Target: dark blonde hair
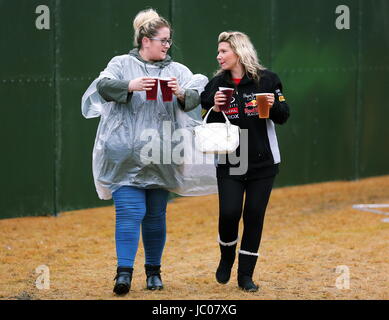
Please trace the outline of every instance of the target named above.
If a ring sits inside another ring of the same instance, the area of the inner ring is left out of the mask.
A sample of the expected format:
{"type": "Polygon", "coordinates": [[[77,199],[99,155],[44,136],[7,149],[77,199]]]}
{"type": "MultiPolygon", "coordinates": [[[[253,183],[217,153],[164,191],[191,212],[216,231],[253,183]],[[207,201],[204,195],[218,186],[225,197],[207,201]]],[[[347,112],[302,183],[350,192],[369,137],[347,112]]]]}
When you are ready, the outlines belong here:
{"type": "Polygon", "coordinates": [[[134,46],[140,48],[142,45],[142,41],[143,37],[151,38],[156,36],[160,28],[165,27],[169,28],[172,34],[172,29],[168,21],[159,15],[155,10],[151,9],[147,9],[142,11],[138,13],[133,22],[134,32],[135,30],[134,37],[134,46]]]}
{"type": "MultiPolygon", "coordinates": [[[[249,37],[245,34],[241,32],[235,31],[230,31],[228,32],[223,32],[219,35],[218,39],[218,43],[225,42],[229,43],[234,53],[239,57],[239,61],[243,66],[246,72],[250,77],[259,82],[260,78],[260,71],[266,69],[259,61],[257,53],[249,37]]],[[[219,74],[224,71],[220,68],[215,74],[219,74]]]]}

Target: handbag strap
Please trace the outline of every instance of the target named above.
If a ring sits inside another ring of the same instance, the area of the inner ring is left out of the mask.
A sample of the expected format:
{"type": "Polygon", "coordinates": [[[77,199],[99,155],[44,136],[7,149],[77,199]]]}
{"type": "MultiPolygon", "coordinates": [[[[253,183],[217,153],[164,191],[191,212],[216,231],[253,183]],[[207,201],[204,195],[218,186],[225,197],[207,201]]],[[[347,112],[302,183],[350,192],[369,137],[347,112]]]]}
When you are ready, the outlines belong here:
{"type": "MultiPolygon", "coordinates": [[[[208,117],[210,113],[214,108],[214,105],[207,113],[203,121],[203,124],[206,124],[207,122],[208,117]]],[[[221,111],[225,119],[227,124],[230,124],[230,122],[226,115],[225,115],[224,111],[221,111]]]]}

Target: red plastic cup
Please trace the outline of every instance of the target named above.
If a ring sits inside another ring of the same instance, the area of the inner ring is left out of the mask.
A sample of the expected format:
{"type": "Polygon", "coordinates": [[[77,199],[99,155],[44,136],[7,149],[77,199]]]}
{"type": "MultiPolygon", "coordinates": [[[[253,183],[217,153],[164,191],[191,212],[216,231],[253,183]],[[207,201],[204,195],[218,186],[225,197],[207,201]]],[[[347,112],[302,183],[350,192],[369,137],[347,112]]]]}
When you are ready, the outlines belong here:
{"type": "Polygon", "coordinates": [[[262,93],[260,94],[256,94],[256,98],[258,110],[259,118],[261,118],[265,119],[269,118],[270,110],[270,106],[267,102],[266,94],[267,95],[270,93],[262,93]]]}
{"type": "Polygon", "coordinates": [[[234,91],[234,89],[233,88],[219,87],[219,91],[226,95],[227,99],[224,105],[220,106],[219,107],[221,111],[227,111],[229,109],[231,102],[234,91]]]}
{"type": "Polygon", "coordinates": [[[158,78],[154,78],[152,79],[156,80],[153,87],[152,86],[152,90],[150,90],[146,91],[146,99],[149,100],[157,100],[158,88],[158,78]]]}
{"type": "Polygon", "coordinates": [[[162,96],[163,102],[172,102],[173,100],[173,95],[172,88],[168,87],[168,82],[172,80],[171,78],[161,78],[163,79],[159,79],[160,84],[162,93],[162,96]]]}

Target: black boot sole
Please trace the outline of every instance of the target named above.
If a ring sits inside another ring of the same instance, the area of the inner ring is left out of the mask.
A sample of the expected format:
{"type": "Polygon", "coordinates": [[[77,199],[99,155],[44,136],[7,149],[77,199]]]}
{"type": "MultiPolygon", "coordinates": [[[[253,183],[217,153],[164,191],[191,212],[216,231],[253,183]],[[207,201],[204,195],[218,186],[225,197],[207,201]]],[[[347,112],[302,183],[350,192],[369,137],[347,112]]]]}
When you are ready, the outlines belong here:
{"type": "Polygon", "coordinates": [[[219,279],[216,277],[216,279],[219,284],[223,284],[223,285],[228,283],[229,281],[230,280],[224,281],[223,281],[219,279]]]}
{"type": "Polygon", "coordinates": [[[162,286],[159,286],[155,287],[148,287],[145,289],[152,291],[163,290],[163,286],[161,287],[162,286]]]}
{"type": "Polygon", "coordinates": [[[256,292],[259,290],[259,286],[257,285],[253,282],[251,277],[245,276],[242,277],[238,276],[238,287],[242,290],[248,292],[256,292]]]}
{"type": "Polygon", "coordinates": [[[130,290],[130,289],[127,285],[123,284],[119,284],[115,286],[113,291],[114,291],[115,294],[119,295],[123,295],[127,294],[130,290]]]}
{"type": "Polygon", "coordinates": [[[257,292],[259,291],[259,287],[253,288],[248,288],[240,287],[239,285],[239,289],[243,290],[241,291],[250,292],[257,292]]]}

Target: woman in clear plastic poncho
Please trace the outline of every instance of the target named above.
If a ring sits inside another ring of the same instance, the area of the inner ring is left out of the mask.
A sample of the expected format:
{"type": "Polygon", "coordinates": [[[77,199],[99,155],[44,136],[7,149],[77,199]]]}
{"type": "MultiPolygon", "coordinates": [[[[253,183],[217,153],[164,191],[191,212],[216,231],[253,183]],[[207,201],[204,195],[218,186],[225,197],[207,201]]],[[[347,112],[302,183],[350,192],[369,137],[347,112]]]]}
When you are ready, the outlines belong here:
{"type": "Polygon", "coordinates": [[[146,289],[154,290],[163,288],[160,272],[161,260],[166,238],[166,210],[169,190],[184,195],[199,195],[217,192],[216,183],[212,166],[185,166],[172,159],[173,150],[180,145],[181,139],[174,139],[174,134],[180,129],[197,125],[201,119],[200,95],[208,81],[204,75],[195,75],[185,66],[172,60],[167,54],[172,43],[170,24],[151,9],[140,12],[134,20],[134,43],[137,48],[132,50],[129,54],[115,57],[111,60],[106,68],[87,90],[82,99],[82,113],[86,118],[101,117],[93,152],[93,172],[97,192],[101,199],[113,198],[116,211],[116,249],[118,262],[114,288],[115,294],[125,294],[130,290],[133,268],[141,230],[145,254],[146,289]],[[156,100],[146,100],[146,93],[159,81],[152,78],[170,78],[168,85],[173,90],[173,102],[164,102],[160,89],[156,100]]]}

